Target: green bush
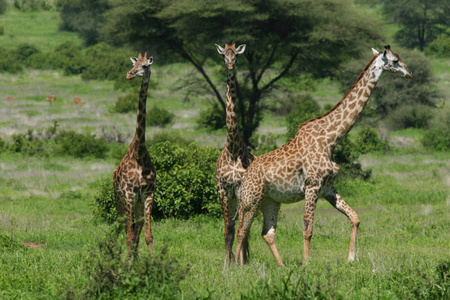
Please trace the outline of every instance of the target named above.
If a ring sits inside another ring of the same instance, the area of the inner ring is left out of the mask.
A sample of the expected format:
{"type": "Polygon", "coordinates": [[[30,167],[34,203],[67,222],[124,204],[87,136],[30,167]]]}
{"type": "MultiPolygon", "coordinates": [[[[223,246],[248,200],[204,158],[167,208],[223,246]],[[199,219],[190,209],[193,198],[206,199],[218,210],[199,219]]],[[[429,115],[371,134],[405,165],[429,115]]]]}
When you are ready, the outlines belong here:
{"type": "Polygon", "coordinates": [[[104,239],[99,242],[97,246],[86,255],[82,262],[83,271],[90,279],[85,289],[85,294],[80,298],[95,299],[177,299],[180,293],[179,284],[185,277],[189,270],[185,267],[180,266],[176,260],[167,257],[165,248],[158,254],[149,255],[145,253],[131,263],[124,246],[119,244],[120,240],[115,232],[107,235],[104,239]]]}
{"type": "Polygon", "coordinates": [[[18,61],[15,57],[14,53],[11,51],[4,48],[0,47],[0,72],[18,73],[19,72],[23,70],[22,62],[18,61]]]}
{"type": "Polygon", "coordinates": [[[57,134],[55,138],[56,145],[55,152],[61,155],[69,155],[74,157],[81,158],[92,156],[96,158],[104,158],[109,148],[107,143],[104,138],[96,138],[88,134],[81,134],[71,131],[64,131],[57,134]]]}
{"type": "Polygon", "coordinates": [[[360,132],[356,135],[355,140],[355,151],[361,154],[364,154],[377,151],[387,151],[389,146],[388,142],[380,139],[377,130],[373,128],[367,126],[360,132]]]}
{"type": "Polygon", "coordinates": [[[12,143],[7,146],[8,150],[12,152],[21,153],[25,155],[32,156],[37,156],[48,157],[52,149],[51,146],[47,145],[44,140],[40,140],[33,138],[33,134],[31,129],[27,134],[28,135],[22,134],[15,134],[11,136],[12,143]]]}
{"type": "Polygon", "coordinates": [[[426,55],[439,57],[446,58],[450,57],[450,34],[446,33],[447,34],[442,34],[438,36],[435,40],[431,42],[425,50],[426,55]]]}
{"type": "Polygon", "coordinates": [[[2,25],[0,25],[0,35],[4,35],[4,26],[2,25]]]}
{"type": "Polygon", "coordinates": [[[371,170],[363,170],[361,164],[357,160],[360,154],[356,149],[355,143],[353,143],[347,134],[340,142],[335,149],[333,153],[333,157],[334,161],[338,164],[340,168],[338,176],[338,179],[344,179],[351,178],[349,179],[360,178],[366,180],[370,179],[371,175],[371,170]]]}
{"type": "Polygon", "coordinates": [[[174,145],[169,142],[164,142],[153,145],[148,149],[157,173],[157,185],[155,197],[155,202],[152,215],[159,218],[167,217],[188,218],[197,214],[208,214],[217,216],[221,214],[215,182],[215,164],[220,154],[219,150],[209,147],[200,147],[196,143],[192,143],[187,146],[174,145]]]}
{"type": "Polygon", "coordinates": [[[386,124],[393,130],[399,130],[411,127],[416,128],[420,128],[424,129],[428,127],[428,122],[432,117],[433,113],[433,109],[431,107],[419,104],[412,105],[408,105],[402,106],[396,109],[389,114],[386,120],[386,124]]]}
{"type": "Polygon", "coordinates": [[[173,144],[180,146],[186,146],[192,143],[194,141],[190,140],[189,140],[182,136],[178,133],[168,133],[164,131],[160,131],[160,132],[155,133],[150,141],[148,146],[159,143],[165,142],[167,141],[173,144]]]}
{"type": "MultiPolygon", "coordinates": [[[[0,14],[4,14],[5,13],[8,6],[8,1],[6,0],[0,0],[0,14]]],[[[0,27],[4,27],[2,26],[0,26],[0,27]]],[[[4,34],[2,33],[0,33],[0,34],[4,34]]]]}
{"type": "Polygon", "coordinates": [[[146,123],[147,125],[152,126],[160,126],[164,127],[172,123],[174,118],[175,118],[175,114],[170,112],[163,108],[161,108],[155,105],[153,105],[149,110],[147,114],[146,123]]]}
{"type": "MultiPolygon", "coordinates": [[[[157,186],[152,211],[152,217],[157,218],[173,217],[180,218],[188,218],[195,215],[204,214],[219,216],[221,211],[216,188],[215,179],[215,163],[220,154],[219,150],[209,147],[201,147],[194,143],[187,145],[178,145],[167,141],[152,145],[149,149],[149,152],[157,173],[157,186]]],[[[112,194],[112,179],[108,179],[101,183],[99,190],[94,200],[94,215],[100,217],[109,222],[113,221],[116,216],[115,200],[112,194]]]]}
{"type": "Polygon", "coordinates": [[[138,108],[138,104],[139,94],[136,92],[131,92],[133,93],[129,93],[126,95],[119,97],[113,109],[114,112],[121,113],[127,113],[131,111],[136,112],[138,108]]]}
{"type": "Polygon", "coordinates": [[[109,224],[113,224],[114,222],[118,220],[118,214],[114,195],[114,191],[112,183],[112,173],[111,176],[98,182],[98,188],[97,192],[94,197],[93,212],[94,216],[104,220],[109,224]]]}
{"type": "Polygon", "coordinates": [[[23,43],[24,44],[20,44],[16,49],[15,54],[16,58],[20,61],[24,61],[29,57],[32,55],[40,52],[34,45],[23,43]]]}
{"type": "Polygon", "coordinates": [[[293,108],[286,118],[288,131],[287,134],[288,140],[294,137],[298,130],[299,125],[311,119],[320,115],[320,108],[319,104],[308,95],[304,95],[300,100],[298,104],[293,108]]]}
{"type": "Polygon", "coordinates": [[[430,149],[437,151],[449,151],[450,149],[450,130],[448,127],[447,130],[439,130],[435,129],[427,131],[425,133],[421,141],[423,146],[430,149]]]}
{"type": "Polygon", "coordinates": [[[205,128],[209,130],[215,130],[220,129],[226,127],[226,115],[222,108],[217,104],[215,102],[214,104],[205,110],[201,110],[199,118],[198,121],[198,125],[205,128]]]}

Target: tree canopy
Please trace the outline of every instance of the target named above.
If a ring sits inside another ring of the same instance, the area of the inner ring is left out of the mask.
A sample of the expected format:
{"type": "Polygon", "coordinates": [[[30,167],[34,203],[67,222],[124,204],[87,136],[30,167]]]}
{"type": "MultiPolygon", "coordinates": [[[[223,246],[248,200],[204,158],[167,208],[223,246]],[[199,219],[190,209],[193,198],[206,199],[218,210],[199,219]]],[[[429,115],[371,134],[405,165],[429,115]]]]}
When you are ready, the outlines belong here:
{"type": "MultiPolygon", "coordinates": [[[[210,74],[216,70],[211,63],[222,63],[215,50],[214,44],[234,41],[238,44],[247,44],[246,50],[238,62],[238,92],[237,107],[244,139],[248,142],[252,134],[259,125],[264,100],[283,78],[308,73],[318,76],[326,76],[334,72],[341,62],[358,56],[362,49],[369,49],[381,39],[377,29],[380,25],[352,5],[352,0],[324,0],[320,1],[298,0],[251,1],[237,0],[225,1],[215,0],[138,0],[131,2],[124,0],[113,0],[108,3],[112,7],[106,11],[101,18],[103,22],[99,31],[99,39],[117,45],[147,46],[160,62],[172,60],[177,57],[191,63],[202,76],[223,110],[225,110],[224,89],[224,79],[218,83],[213,80],[210,74]]],[[[220,72],[226,72],[224,66],[220,72]]]]}

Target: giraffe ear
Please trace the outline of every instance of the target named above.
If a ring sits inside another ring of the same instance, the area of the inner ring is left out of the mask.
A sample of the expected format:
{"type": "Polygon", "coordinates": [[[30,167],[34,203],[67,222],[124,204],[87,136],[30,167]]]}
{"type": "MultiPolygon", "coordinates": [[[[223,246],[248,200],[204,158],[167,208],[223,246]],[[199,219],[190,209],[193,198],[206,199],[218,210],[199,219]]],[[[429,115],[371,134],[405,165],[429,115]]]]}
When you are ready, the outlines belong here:
{"type": "Polygon", "coordinates": [[[130,57],[130,59],[133,64],[134,65],[138,60],[138,58],[134,57],[130,57]]]}
{"type": "Polygon", "coordinates": [[[147,65],[151,65],[153,62],[153,58],[154,57],[150,56],[147,61],[147,65]]]}
{"type": "Polygon", "coordinates": [[[373,53],[374,55],[378,55],[379,53],[376,49],[372,48],[373,53]]]}
{"type": "Polygon", "coordinates": [[[215,45],[217,49],[218,53],[222,55],[224,52],[224,48],[223,48],[217,44],[215,44],[215,45]]]}
{"type": "Polygon", "coordinates": [[[237,49],[236,47],[236,54],[241,54],[245,51],[246,47],[246,44],[244,44],[240,45],[237,49]]]}

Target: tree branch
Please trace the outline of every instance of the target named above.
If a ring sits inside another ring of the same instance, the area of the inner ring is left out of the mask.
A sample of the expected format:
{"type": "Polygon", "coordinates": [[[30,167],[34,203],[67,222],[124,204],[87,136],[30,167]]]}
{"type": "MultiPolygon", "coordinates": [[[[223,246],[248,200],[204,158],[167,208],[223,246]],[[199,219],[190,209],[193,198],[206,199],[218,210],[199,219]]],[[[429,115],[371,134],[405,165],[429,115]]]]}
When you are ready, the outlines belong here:
{"type": "Polygon", "coordinates": [[[290,60],[288,63],[281,73],[270,81],[268,84],[261,88],[260,92],[263,93],[273,86],[277,81],[286,75],[292,66],[294,62],[298,55],[298,52],[293,53],[290,60]]]}

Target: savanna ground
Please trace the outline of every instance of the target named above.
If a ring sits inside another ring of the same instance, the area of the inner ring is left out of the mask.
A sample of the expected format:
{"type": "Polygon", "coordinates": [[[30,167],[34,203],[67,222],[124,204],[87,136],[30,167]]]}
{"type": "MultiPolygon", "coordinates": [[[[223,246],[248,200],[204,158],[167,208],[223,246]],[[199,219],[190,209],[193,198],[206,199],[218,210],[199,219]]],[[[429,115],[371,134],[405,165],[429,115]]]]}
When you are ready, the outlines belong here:
{"type": "MultiPolygon", "coordinates": [[[[361,221],[357,245],[357,262],[346,262],[350,235],[350,222],[323,200],[319,200],[315,220],[310,264],[302,265],[302,234],[303,202],[283,206],[277,232],[277,243],[286,268],[277,268],[269,249],[260,236],[261,217],[254,221],[250,238],[251,255],[249,265],[224,267],[223,220],[206,216],[185,220],[169,219],[153,222],[155,254],[165,250],[165,259],[176,259],[181,269],[186,269],[176,297],[189,299],[210,297],[214,299],[331,298],[360,299],[449,299],[448,271],[450,251],[449,211],[450,207],[450,152],[435,153],[425,150],[420,143],[422,130],[405,130],[389,133],[389,140],[396,145],[389,153],[372,153],[359,157],[363,167],[373,169],[370,182],[358,180],[341,182],[338,187],[339,192],[358,214],[361,221]]],[[[95,221],[92,214],[93,197],[97,193],[99,180],[109,177],[118,163],[117,159],[78,159],[61,156],[35,157],[17,153],[5,152],[0,154],[0,226],[2,235],[0,242],[0,299],[31,299],[84,298],[91,279],[86,272],[86,262],[110,230],[107,225],[95,221]]],[[[60,71],[27,70],[18,74],[0,74],[1,97],[0,102],[0,135],[5,138],[16,133],[26,133],[29,129],[44,130],[57,123],[59,127],[102,136],[121,135],[129,143],[135,128],[135,114],[118,114],[110,111],[121,92],[114,89],[112,82],[84,81],[78,76],[63,76],[60,71]],[[57,94],[57,99],[52,106],[45,101],[45,96],[57,94]],[[72,97],[80,97],[84,103],[75,107],[72,97]],[[14,103],[9,103],[6,96],[14,96],[14,103]]],[[[222,147],[225,138],[224,131],[210,133],[198,128],[195,121],[208,99],[202,96],[190,97],[189,101],[183,100],[186,92],[178,83],[191,72],[188,66],[180,64],[162,68],[153,66],[152,77],[157,88],[150,91],[149,104],[158,103],[176,114],[176,122],[166,129],[148,127],[149,136],[162,130],[196,140],[201,144],[222,147]]],[[[19,40],[41,35],[42,47],[52,47],[65,39],[76,39],[74,35],[57,33],[58,14],[53,12],[40,13],[20,13],[21,22],[37,32],[17,31],[13,36],[1,35],[0,44],[13,46],[19,40]]],[[[343,96],[332,82],[325,81],[312,93],[322,105],[339,101],[343,96]]],[[[449,98],[449,60],[436,60],[432,65],[445,100],[449,98]]],[[[283,120],[269,115],[262,124],[261,131],[284,130],[283,120]]],[[[18,11],[9,11],[0,21],[18,22],[18,11]]],[[[147,257],[146,244],[141,240],[140,252],[147,257]]],[[[125,238],[121,233],[118,244],[125,245],[125,238]]]]}

